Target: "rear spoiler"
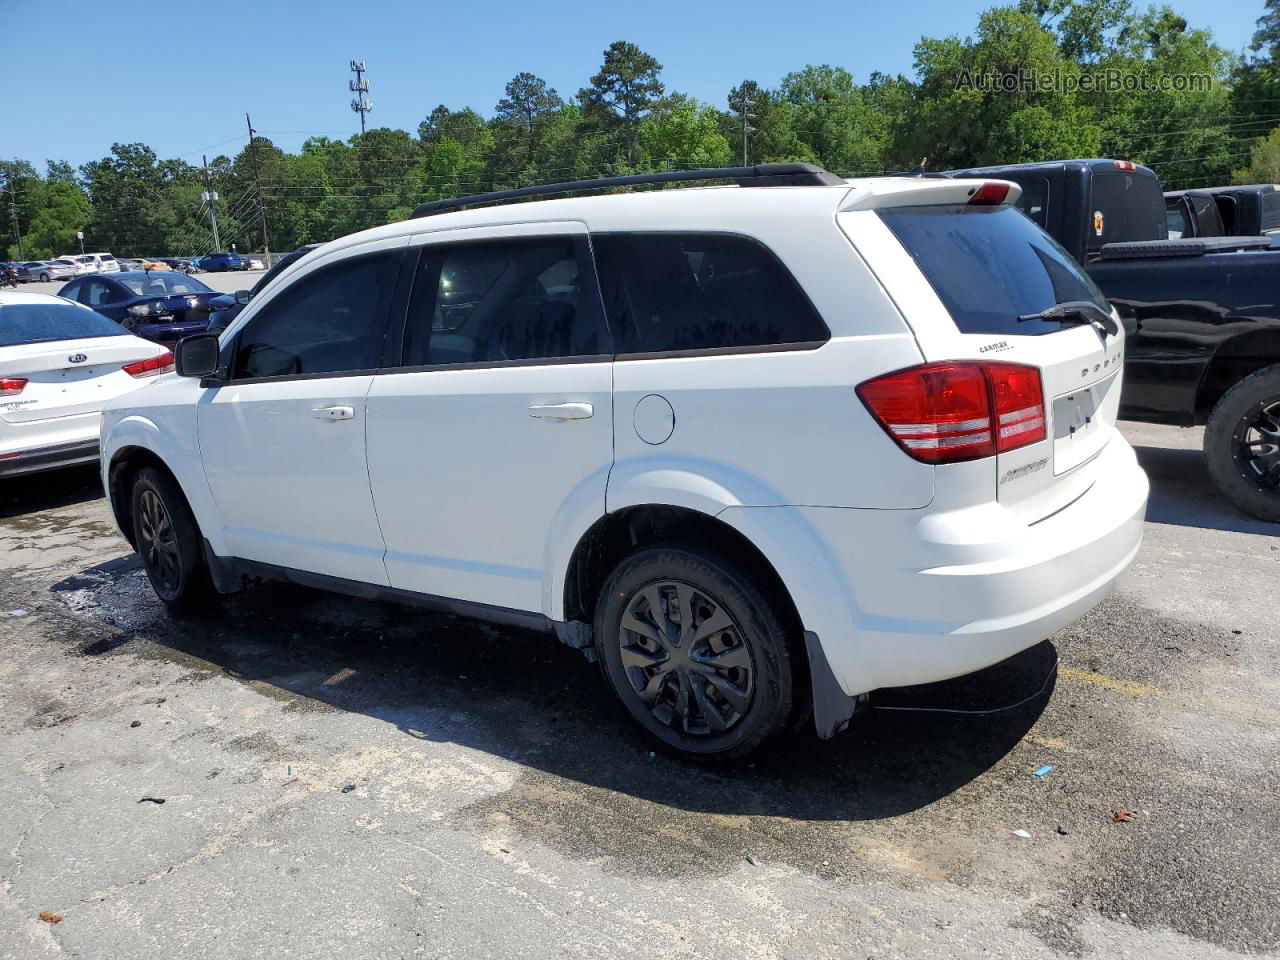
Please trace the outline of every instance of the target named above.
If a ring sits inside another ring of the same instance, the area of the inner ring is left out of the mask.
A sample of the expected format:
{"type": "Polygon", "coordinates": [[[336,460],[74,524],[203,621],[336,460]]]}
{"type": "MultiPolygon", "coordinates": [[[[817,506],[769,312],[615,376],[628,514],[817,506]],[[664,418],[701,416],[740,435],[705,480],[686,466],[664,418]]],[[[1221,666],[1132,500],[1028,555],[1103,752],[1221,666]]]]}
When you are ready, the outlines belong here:
{"type": "Polygon", "coordinates": [[[1273,248],[1270,238],[1263,236],[1227,236],[1127,242],[1116,242],[1104,244],[1099,251],[1101,260],[1121,260],[1125,259],[1194,257],[1212,253],[1243,252],[1273,248]]]}
{"type": "Polygon", "coordinates": [[[839,207],[840,212],[852,212],[904,206],[953,205],[997,206],[1015,204],[1022,193],[1022,187],[1010,181],[991,178],[936,178],[903,177],[879,179],[862,187],[858,180],[850,180],[851,190],[839,207]]]}

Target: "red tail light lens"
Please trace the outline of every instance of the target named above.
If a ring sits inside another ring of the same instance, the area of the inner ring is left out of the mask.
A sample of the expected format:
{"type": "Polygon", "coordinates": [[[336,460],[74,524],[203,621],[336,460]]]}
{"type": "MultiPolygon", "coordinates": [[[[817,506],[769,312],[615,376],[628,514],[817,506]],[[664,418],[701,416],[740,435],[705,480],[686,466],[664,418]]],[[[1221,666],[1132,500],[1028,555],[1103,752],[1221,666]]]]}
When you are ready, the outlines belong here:
{"type": "Polygon", "coordinates": [[[174,358],[171,352],[167,351],[157,356],[125,365],[122,370],[136,378],[153,376],[173,370],[174,365],[174,358]]]}
{"type": "Polygon", "coordinates": [[[20,394],[28,383],[27,378],[0,377],[0,396],[7,396],[20,394]]]}
{"type": "Polygon", "coordinates": [[[1005,183],[985,183],[975,191],[968,201],[968,205],[999,205],[1004,203],[1009,193],[1009,185],[1005,183]]]}
{"type": "Polygon", "coordinates": [[[888,434],[914,459],[933,464],[961,462],[987,457],[1045,439],[1046,435],[1043,390],[1038,368],[1012,364],[957,361],[925,364],[868,381],[857,388],[858,395],[888,434]]]}

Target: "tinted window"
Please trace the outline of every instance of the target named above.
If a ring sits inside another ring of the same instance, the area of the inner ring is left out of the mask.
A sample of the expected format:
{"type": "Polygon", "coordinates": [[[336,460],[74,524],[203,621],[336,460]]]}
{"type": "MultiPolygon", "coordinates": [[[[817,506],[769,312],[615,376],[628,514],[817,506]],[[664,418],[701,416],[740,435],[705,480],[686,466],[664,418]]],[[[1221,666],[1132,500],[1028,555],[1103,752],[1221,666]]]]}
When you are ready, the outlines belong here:
{"type": "Polygon", "coordinates": [[[194,294],[212,292],[209,287],[197,280],[178,273],[159,272],[141,276],[125,276],[119,281],[139,296],[154,297],[194,294]]]}
{"type": "Polygon", "coordinates": [[[15,303],[0,305],[0,347],[43,342],[98,337],[127,335],[127,331],[111,320],[85,308],[65,303],[15,303]]]}
{"type": "Polygon", "coordinates": [[[1089,211],[1088,250],[1096,250],[1106,243],[1143,241],[1167,239],[1164,198],[1158,180],[1153,176],[1143,174],[1117,171],[1113,173],[1095,174],[1092,178],[1092,197],[1089,211]],[[1097,231],[1098,219],[1097,214],[1101,214],[1102,231],[1097,231]]]}
{"type": "MultiPolygon", "coordinates": [[[[942,205],[881,209],[880,215],[921,269],[962,333],[1001,334],[1042,334],[1062,329],[1058,321],[1019,321],[1018,316],[1036,313],[1059,302],[1089,300],[1110,312],[1104,296],[1064,249],[1020,212],[1009,207],[942,205]]],[[[1161,198],[1162,223],[1165,208],[1161,198]]]]}
{"type": "Polygon", "coordinates": [[[83,281],[79,280],[74,280],[69,283],[59,291],[59,296],[72,300],[81,301],[81,296],[83,289],[83,281]]]}
{"type": "Polygon", "coordinates": [[[1262,205],[1262,212],[1261,231],[1266,232],[1280,230],[1280,192],[1263,193],[1261,197],[1262,205]]]}
{"type": "Polygon", "coordinates": [[[349,259],[309,274],[279,293],[252,318],[237,337],[235,377],[243,378],[342,372],[371,369],[380,366],[387,311],[392,296],[400,254],[396,251],[349,259]]]}
{"type": "Polygon", "coordinates": [[[406,328],[405,363],[411,366],[478,362],[483,363],[602,355],[612,352],[591,282],[583,240],[566,237],[443,245],[424,249],[420,259],[406,328]]]}
{"type": "Polygon", "coordinates": [[[112,285],[106,282],[98,280],[87,281],[79,299],[90,306],[100,306],[118,302],[124,299],[124,295],[112,285]]]}
{"type": "Polygon", "coordinates": [[[593,245],[610,324],[620,353],[627,354],[769,346],[796,343],[825,342],[831,334],[793,277],[769,250],[751,238],[714,234],[622,234],[594,236],[593,245]]]}

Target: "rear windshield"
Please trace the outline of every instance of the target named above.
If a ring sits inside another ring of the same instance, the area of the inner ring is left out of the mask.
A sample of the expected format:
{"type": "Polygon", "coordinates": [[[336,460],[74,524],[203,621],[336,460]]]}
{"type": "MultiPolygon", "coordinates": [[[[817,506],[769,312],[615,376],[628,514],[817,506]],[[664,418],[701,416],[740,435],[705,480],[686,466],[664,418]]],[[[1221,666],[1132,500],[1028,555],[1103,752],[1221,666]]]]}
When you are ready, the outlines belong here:
{"type": "Polygon", "coordinates": [[[164,272],[135,277],[124,277],[119,280],[136,295],[146,297],[161,297],[177,295],[187,295],[211,292],[209,287],[199,281],[181,274],[164,272]]]}
{"type": "Polygon", "coordinates": [[[1089,300],[1109,312],[1110,308],[1099,290],[1064,249],[1018,210],[1002,206],[941,205],[887,208],[879,214],[915,261],[947,309],[960,332],[968,334],[1038,335],[1063,329],[1061,321],[1018,321],[1019,316],[1037,313],[1059,302],[1089,300]]]}
{"type": "Polygon", "coordinates": [[[1163,240],[1168,238],[1163,195],[1159,181],[1146,173],[1117,171],[1095,174],[1092,178],[1091,202],[1089,212],[1088,249],[1094,252],[1106,243],[1163,240]]]}
{"type": "Polygon", "coordinates": [[[1265,233],[1280,230],[1280,192],[1271,192],[1262,194],[1262,212],[1261,231],[1265,233]]]}
{"type": "Polygon", "coordinates": [[[127,331],[113,321],[91,310],[65,303],[13,303],[0,305],[0,347],[86,338],[127,335],[127,331]]]}

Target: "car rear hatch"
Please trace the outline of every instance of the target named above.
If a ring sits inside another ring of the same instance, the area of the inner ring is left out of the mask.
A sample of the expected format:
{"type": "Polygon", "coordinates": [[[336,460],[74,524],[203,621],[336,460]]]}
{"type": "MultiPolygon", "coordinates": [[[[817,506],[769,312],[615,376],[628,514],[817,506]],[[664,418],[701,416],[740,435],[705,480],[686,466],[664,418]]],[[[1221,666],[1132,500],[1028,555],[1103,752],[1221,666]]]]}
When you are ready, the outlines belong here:
{"type": "Polygon", "coordinates": [[[128,336],[112,336],[87,340],[54,342],[0,351],[0,382],[11,384],[9,390],[0,391],[0,420],[15,424],[96,412],[110,399],[138,386],[140,381],[123,370],[126,365],[154,356],[159,350],[153,345],[128,336]]]}
{"type": "Polygon", "coordinates": [[[961,371],[975,372],[988,383],[991,449],[978,447],[987,425],[956,426],[944,442],[962,445],[966,436],[975,438],[974,456],[995,454],[995,498],[1028,523],[1048,517],[1084,494],[1096,479],[1091,466],[1116,432],[1124,353],[1123,331],[1106,299],[1066,251],[1012,205],[1019,188],[1003,182],[951,181],[962,190],[924,183],[917,189],[863,202],[862,208],[878,217],[879,225],[864,221],[856,227],[860,249],[871,246],[869,260],[895,297],[914,333],[927,363],[959,362],[961,371]],[[880,226],[887,235],[871,245],[880,226]],[[1007,403],[999,396],[1013,390],[1007,403]]]}

